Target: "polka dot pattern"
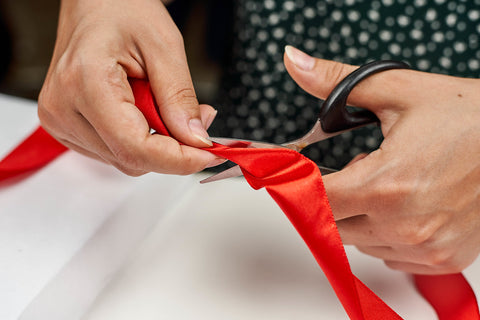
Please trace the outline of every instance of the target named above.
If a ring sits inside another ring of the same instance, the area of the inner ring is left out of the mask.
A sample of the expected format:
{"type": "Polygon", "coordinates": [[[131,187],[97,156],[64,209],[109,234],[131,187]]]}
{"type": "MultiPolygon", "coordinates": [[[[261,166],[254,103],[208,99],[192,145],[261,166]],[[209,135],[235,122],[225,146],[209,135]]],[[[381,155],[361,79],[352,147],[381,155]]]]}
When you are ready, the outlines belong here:
{"type": "MultiPolygon", "coordinates": [[[[308,131],[315,121],[320,103],[317,99],[308,95],[291,80],[283,65],[283,51],[286,44],[292,45],[314,56],[359,65],[373,60],[384,59],[404,60],[417,70],[468,77],[479,77],[480,71],[480,0],[325,0],[321,1],[305,0],[237,0],[236,5],[234,42],[230,61],[222,85],[221,96],[216,104],[220,110],[218,118],[214,123],[212,134],[280,143],[300,137],[308,131]]],[[[366,128],[350,132],[310,147],[305,152],[307,156],[323,165],[339,168],[343,166],[356,154],[376,149],[383,138],[378,128],[366,128]]]]}

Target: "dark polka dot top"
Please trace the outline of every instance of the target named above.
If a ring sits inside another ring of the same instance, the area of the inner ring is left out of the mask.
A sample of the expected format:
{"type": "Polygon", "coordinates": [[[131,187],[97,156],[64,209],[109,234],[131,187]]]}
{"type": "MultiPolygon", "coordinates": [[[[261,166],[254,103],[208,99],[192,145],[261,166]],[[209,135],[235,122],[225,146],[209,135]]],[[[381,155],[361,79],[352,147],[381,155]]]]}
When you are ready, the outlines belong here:
{"type": "MultiPolygon", "coordinates": [[[[480,23],[480,0],[326,0],[322,1],[304,0],[237,0],[235,6],[234,33],[232,50],[216,106],[219,110],[219,114],[212,128],[212,135],[218,135],[280,143],[300,137],[308,131],[316,120],[320,102],[306,93],[293,82],[283,67],[283,54],[285,45],[292,45],[316,57],[359,65],[378,59],[404,60],[417,70],[467,77],[480,77],[480,50],[479,45],[480,23]]],[[[364,128],[311,146],[303,153],[318,163],[329,167],[342,168],[355,154],[376,150],[383,139],[379,128],[364,128]]]]}

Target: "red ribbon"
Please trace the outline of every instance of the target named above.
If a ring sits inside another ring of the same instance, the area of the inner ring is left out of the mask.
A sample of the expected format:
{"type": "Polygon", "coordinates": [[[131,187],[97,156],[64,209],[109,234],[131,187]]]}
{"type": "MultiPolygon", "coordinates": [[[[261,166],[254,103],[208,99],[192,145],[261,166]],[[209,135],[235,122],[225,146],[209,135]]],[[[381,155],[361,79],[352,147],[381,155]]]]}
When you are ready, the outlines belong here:
{"type": "MultiPolygon", "coordinates": [[[[292,150],[278,149],[233,148],[216,144],[206,150],[239,164],[247,181],[254,189],[265,188],[287,216],[306,243],[334,289],[345,310],[351,319],[402,319],[394,311],[357,278],[353,275],[339,234],[334,220],[319,170],[311,160],[292,150]]],[[[461,273],[452,275],[432,276],[414,275],[417,288],[435,309],[440,320],[462,319],[469,320],[480,319],[478,307],[474,292],[461,273]]],[[[38,128],[35,132],[0,162],[0,181],[33,171],[47,164],[61,154],[67,149],[46,133],[42,128],[38,128]]],[[[160,118],[148,82],[141,80],[132,80],[131,84],[135,97],[137,106],[144,114],[151,127],[161,134],[170,135],[160,118]]]]}

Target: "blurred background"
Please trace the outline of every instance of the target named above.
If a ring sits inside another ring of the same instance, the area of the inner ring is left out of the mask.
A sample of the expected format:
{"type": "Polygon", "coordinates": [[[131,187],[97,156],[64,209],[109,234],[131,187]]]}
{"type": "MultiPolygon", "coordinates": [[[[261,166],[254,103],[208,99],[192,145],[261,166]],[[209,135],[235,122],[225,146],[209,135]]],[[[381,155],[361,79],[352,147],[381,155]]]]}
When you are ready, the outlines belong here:
{"type": "Polygon", "coordinates": [[[46,74],[50,58],[53,51],[58,17],[58,11],[60,0],[45,0],[41,1],[25,0],[1,0],[0,5],[0,40],[2,50],[0,50],[0,92],[32,99],[36,99],[46,74]]]}
{"type": "MultiPolygon", "coordinates": [[[[47,72],[55,41],[60,0],[0,0],[0,41],[1,45],[0,56],[0,92],[7,94],[33,99],[37,98],[47,72]]],[[[231,1],[216,1],[176,0],[169,8],[170,12],[184,34],[188,57],[197,92],[201,101],[211,101],[216,94],[220,73],[219,65],[224,58],[225,38],[229,31],[228,27],[217,27],[229,20],[231,1]],[[218,14],[214,11],[223,11],[221,15],[222,19],[208,19],[208,15],[218,14]],[[207,28],[219,30],[207,39],[205,35],[207,28]],[[214,21],[216,25],[207,24],[207,21],[214,21]],[[206,46],[207,40],[213,46],[206,46]],[[211,48],[208,52],[205,47],[211,48]]]]}

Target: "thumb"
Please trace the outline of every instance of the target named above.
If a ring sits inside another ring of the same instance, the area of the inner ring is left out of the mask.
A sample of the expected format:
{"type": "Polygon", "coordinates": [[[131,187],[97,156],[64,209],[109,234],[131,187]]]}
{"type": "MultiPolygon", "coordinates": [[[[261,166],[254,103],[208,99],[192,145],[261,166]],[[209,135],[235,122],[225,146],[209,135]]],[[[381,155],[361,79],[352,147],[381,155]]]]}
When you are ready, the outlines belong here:
{"type": "MultiPolygon", "coordinates": [[[[332,61],[314,58],[299,50],[291,46],[286,46],[285,49],[284,61],[286,68],[290,75],[296,83],[309,93],[321,99],[325,99],[340,81],[357,68],[357,66],[350,65],[332,61]]],[[[369,77],[358,84],[352,91],[348,99],[348,104],[354,106],[365,108],[375,112],[380,112],[387,107],[390,110],[403,106],[408,95],[407,88],[411,88],[411,70],[397,69],[382,72],[369,77]]],[[[382,114],[377,114],[380,119],[382,114]]]]}

